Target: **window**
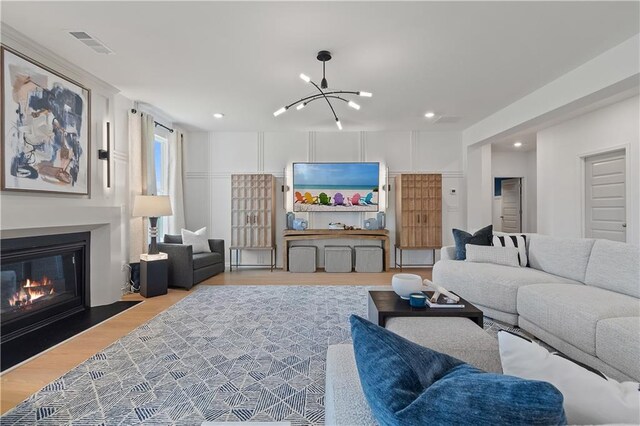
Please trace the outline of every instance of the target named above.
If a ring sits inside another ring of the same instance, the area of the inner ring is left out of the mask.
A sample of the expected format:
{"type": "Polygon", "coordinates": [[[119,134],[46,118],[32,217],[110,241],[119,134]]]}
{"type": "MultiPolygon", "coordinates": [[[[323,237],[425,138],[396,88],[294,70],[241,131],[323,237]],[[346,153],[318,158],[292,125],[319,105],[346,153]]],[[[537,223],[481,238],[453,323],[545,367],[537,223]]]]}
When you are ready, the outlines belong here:
{"type": "MultiPolygon", "coordinates": [[[[167,138],[159,134],[155,134],[154,143],[154,164],[156,180],[156,195],[168,195],[168,142],[167,138]]],[[[165,233],[168,233],[168,227],[167,218],[161,216],[158,221],[158,237],[159,241],[162,241],[165,233]]]]}

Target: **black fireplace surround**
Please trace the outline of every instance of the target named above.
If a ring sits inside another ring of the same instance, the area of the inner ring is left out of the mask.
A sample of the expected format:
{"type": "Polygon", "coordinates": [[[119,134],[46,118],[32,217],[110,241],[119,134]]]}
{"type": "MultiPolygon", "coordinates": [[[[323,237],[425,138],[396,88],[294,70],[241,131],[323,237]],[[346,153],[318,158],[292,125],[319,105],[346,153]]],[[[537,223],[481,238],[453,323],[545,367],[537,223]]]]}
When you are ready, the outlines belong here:
{"type": "Polygon", "coordinates": [[[89,268],[90,232],[3,239],[0,246],[1,271],[0,304],[1,342],[5,343],[73,314],[83,311],[89,306],[89,268]]]}

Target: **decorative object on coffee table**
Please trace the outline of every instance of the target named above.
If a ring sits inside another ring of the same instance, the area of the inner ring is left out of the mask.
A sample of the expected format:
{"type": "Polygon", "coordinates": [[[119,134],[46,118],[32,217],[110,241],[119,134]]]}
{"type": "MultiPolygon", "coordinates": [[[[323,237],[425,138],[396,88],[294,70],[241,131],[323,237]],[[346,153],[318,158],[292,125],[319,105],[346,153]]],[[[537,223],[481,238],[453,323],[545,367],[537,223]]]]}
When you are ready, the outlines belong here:
{"type": "Polygon", "coordinates": [[[423,283],[422,278],[418,275],[401,273],[403,274],[395,274],[392,278],[392,287],[396,294],[402,299],[409,300],[411,294],[419,292],[423,289],[423,283]]]}
{"type": "Polygon", "coordinates": [[[157,244],[157,225],[158,217],[172,215],[172,210],[170,200],[168,196],[150,195],[137,195],[134,200],[132,216],[137,217],[148,217],[150,225],[149,232],[151,239],[148,255],[159,254],[157,244]]]}
{"type": "Polygon", "coordinates": [[[426,306],[427,296],[423,293],[414,293],[410,295],[410,305],[415,308],[423,308],[426,306]]]}
{"type": "Polygon", "coordinates": [[[432,281],[425,279],[423,283],[426,287],[434,290],[433,296],[429,300],[436,304],[441,294],[448,298],[456,302],[460,302],[460,297],[455,294],[450,292],[444,287],[435,285],[432,281]]]}
{"type": "MultiPolygon", "coordinates": [[[[460,304],[464,304],[464,308],[449,308],[445,309],[431,308],[412,308],[408,302],[402,299],[394,291],[387,291],[373,290],[369,291],[368,304],[368,317],[370,321],[384,327],[388,318],[397,317],[459,317],[468,318],[477,324],[478,326],[483,327],[483,315],[482,311],[469,302],[460,297],[460,304]]],[[[428,297],[432,297],[432,292],[424,292],[428,297]]]]}

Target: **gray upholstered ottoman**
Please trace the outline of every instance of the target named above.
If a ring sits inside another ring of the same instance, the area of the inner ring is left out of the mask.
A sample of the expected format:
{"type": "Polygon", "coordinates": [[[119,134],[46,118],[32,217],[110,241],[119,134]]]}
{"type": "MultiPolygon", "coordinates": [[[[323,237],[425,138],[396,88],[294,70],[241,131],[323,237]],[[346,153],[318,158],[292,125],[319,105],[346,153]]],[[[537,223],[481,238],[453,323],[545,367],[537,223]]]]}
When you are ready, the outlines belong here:
{"type": "Polygon", "coordinates": [[[314,246],[294,246],[289,249],[289,272],[306,273],[311,273],[316,272],[317,267],[316,262],[316,254],[317,248],[314,246]]]}
{"type": "Polygon", "coordinates": [[[375,273],[383,271],[383,248],[376,246],[354,246],[355,254],[355,268],[356,272],[362,272],[375,273]]]}
{"type": "Polygon", "coordinates": [[[443,317],[395,317],[387,320],[386,328],[391,331],[411,341],[439,352],[448,354],[470,364],[488,372],[502,373],[501,364],[499,354],[498,341],[474,322],[467,318],[443,317]]]}
{"type": "Polygon", "coordinates": [[[353,264],[352,257],[352,250],[350,246],[325,246],[324,250],[325,264],[325,272],[344,273],[352,271],[353,264]]]}
{"type": "MultiPolygon", "coordinates": [[[[388,320],[387,325],[388,329],[418,344],[450,355],[486,371],[502,373],[497,340],[469,319],[440,317],[402,318],[395,317],[388,320]]],[[[364,426],[377,424],[370,410],[360,383],[352,345],[330,345],[327,354],[325,396],[325,426],[337,425],[364,426]]]]}

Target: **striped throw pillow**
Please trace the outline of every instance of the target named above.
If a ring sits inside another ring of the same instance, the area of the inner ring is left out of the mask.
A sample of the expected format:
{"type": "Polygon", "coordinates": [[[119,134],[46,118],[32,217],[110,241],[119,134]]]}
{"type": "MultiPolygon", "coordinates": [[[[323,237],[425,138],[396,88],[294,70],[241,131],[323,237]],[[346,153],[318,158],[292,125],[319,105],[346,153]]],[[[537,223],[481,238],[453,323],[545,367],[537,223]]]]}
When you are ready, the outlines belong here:
{"type": "Polygon", "coordinates": [[[494,235],[492,239],[492,245],[500,247],[514,247],[518,248],[519,262],[521,267],[525,267],[529,266],[526,245],[526,236],[518,234],[506,234],[502,235],[494,235]]]}

